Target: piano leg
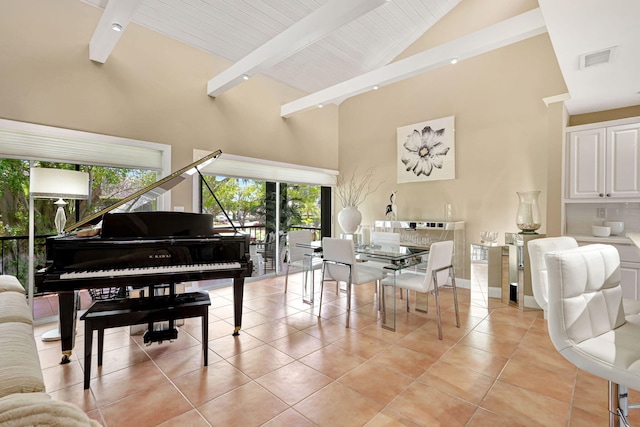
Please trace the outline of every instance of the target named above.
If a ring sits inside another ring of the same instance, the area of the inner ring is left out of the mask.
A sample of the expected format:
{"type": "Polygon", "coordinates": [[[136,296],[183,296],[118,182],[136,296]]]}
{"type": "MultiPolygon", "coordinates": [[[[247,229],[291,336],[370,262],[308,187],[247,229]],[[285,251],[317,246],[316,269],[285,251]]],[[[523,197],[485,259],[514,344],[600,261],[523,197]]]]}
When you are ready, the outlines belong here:
{"type": "Polygon", "coordinates": [[[76,322],[77,312],[77,301],[78,291],[64,291],[62,292],[58,292],[59,308],[59,318],[61,339],[62,357],[61,364],[65,364],[69,363],[75,341],[76,322]]]}
{"type": "Polygon", "coordinates": [[[235,326],[233,336],[238,336],[241,328],[242,318],[243,297],[244,283],[244,277],[237,278],[236,276],[233,280],[234,300],[234,320],[235,326]]]}

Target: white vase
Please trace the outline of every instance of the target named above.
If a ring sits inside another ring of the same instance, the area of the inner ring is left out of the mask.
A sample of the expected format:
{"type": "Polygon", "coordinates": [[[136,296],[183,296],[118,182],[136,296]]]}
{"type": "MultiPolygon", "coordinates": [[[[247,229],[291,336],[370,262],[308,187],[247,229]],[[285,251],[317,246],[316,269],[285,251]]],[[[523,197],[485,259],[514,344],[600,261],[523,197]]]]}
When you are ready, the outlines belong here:
{"type": "Polygon", "coordinates": [[[352,234],[356,231],[362,220],[362,215],[358,208],[353,206],[343,208],[338,214],[338,222],[343,231],[348,234],[352,234]]]}

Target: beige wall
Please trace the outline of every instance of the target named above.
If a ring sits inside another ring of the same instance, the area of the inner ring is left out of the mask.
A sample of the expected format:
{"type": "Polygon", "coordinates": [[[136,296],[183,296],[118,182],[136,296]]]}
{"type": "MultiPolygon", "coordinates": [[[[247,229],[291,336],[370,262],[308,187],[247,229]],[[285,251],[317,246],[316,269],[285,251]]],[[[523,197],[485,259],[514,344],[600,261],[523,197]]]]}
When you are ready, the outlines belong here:
{"type": "MultiPolygon", "coordinates": [[[[369,197],[361,207],[364,224],[372,224],[375,219],[383,218],[390,193],[396,190],[399,219],[443,219],[445,202],[453,204],[454,218],[466,221],[468,243],[478,241],[481,230],[499,231],[503,242],[505,232],[517,232],[515,218],[518,204],[517,191],[541,190],[540,207],[544,217],[550,203],[554,217],[543,220],[542,233],[551,225],[554,233],[560,222],[558,188],[561,184],[557,182],[561,159],[554,158],[561,152],[562,134],[563,108],[546,108],[543,98],[565,93],[566,89],[548,37],[544,34],[495,51],[484,54],[347,100],[341,104],[339,113],[340,139],[340,171],[349,174],[356,168],[361,171],[374,166],[383,185],[377,193],[369,197]],[[396,184],[396,131],[398,127],[448,116],[455,116],[456,180],[396,184]]],[[[415,44],[427,46],[432,39],[440,43],[463,34],[464,29],[455,23],[475,21],[478,27],[485,26],[485,22],[477,22],[481,9],[490,8],[486,1],[464,1],[415,44]]],[[[537,6],[536,1],[511,2],[517,14],[537,6]]]]}
{"type": "Polygon", "coordinates": [[[562,204],[564,191],[563,170],[565,146],[566,127],[569,117],[563,102],[549,104],[548,113],[548,142],[547,161],[547,185],[546,189],[547,199],[546,222],[546,234],[549,236],[561,236],[563,231],[562,223],[564,204],[562,204]]]}
{"type": "MultiPolygon", "coordinates": [[[[172,169],[191,163],[193,149],[214,150],[219,148],[228,153],[317,167],[337,169],[338,107],[332,106],[286,119],[280,118],[280,106],[305,94],[267,78],[258,76],[214,99],[206,95],[206,82],[230,64],[222,60],[131,23],[104,65],[89,61],[88,43],[103,11],[78,0],[0,0],[0,27],[3,35],[0,47],[0,118],[125,137],[173,145],[172,169]]],[[[172,204],[191,208],[190,183],[182,183],[180,191],[173,191],[172,204]]]]}
{"type": "Polygon", "coordinates": [[[639,106],[635,106],[610,110],[584,114],[574,115],[569,118],[569,126],[573,126],[621,119],[635,117],[640,117],[640,104],[639,106]]]}

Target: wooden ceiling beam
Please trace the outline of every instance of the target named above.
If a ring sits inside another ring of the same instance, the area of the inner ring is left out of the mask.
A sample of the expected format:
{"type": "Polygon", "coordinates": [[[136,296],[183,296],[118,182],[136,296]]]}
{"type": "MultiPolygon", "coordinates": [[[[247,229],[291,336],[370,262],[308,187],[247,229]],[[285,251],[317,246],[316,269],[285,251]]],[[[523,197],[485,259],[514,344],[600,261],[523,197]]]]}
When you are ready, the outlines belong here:
{"type": "Polygon", "coordinates": [[[389,0],[331,0],[252,52],[210,80],[207,85],[207,94],[212,97],[216,97],[250,77],[278,63],[315,42],[335,30],[387,2],[389,0]]]}
{"type": "Polygon", "coordinates": [[[109,0],[100,20],[89,43],[89,54],[90,60],[101,63],[105,63],[130,22],[135,11],[143,0],[109,0]],[[120,31],[113,30],[113,26],[116,24],[120,26],[120,31]]]}
{"type": "Polygon", "coordinates": [[[281,117],[288,117],[298,112],[305,111],[332,103],[338,104],[345,99],[371,90],[375,87],[379,87],[400,81],[431,70],[452,64],[451,60],[455,57],[457,62],[547,32],[543,16],[538,8],[443,44],[369,72],[298,99],[281,106],[281,117]]]}

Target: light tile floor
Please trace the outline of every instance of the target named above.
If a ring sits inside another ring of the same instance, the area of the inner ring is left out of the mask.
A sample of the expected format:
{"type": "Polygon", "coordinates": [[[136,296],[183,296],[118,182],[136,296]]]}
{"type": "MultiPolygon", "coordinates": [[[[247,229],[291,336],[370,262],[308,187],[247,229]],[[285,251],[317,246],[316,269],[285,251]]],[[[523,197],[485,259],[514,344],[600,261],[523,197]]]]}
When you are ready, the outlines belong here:
{"type": "MultiPolygon", "coordinates": [[[[199,319],[187,320],[175,342],[145,346],[140,335],[131,336],[127,327],[106,331],[104,362],[100,369],[94,359],[90,390],[83,390],[83,324],[79,322],[74,355],[70,364],[60,365],[59,343],[46,343],[36,338],[47,390],[54,398],[75,403],[105,426],[353,426],[607,426],[607,382],[577,369],[555,351],[547,335],[546,323],[540,311],[523,311],[491,300],[489,309],[477,301],[468,289],[459,289],[461,328],[456,328],[451,291],[442,292],[444,340],[438,340],[434,308],[427,314],[399,310],[396,333],[381,328],[373,284],[357,286],[353,294],[351,328],[345,328],[346,296],[326,288],[321,319],[317,319],[318,306],[311,307],[301,302],[299,273],[290,277],[288,294],[284,294],[284,276],[245,284],[243,328],[239,336],[231,336],[233,312],[231,287],[209,291],[212,299],[209,329],[209,367],[202,367],[199,319]]],[[[36,326],[36,336],[52,328],[53,324],[36,326]]],[[[631,421],[640,424],[640,411],[631,411],[631,421]]],[[[631,400],[638,403],[640,395],[633,394],[631,400]]]]}

